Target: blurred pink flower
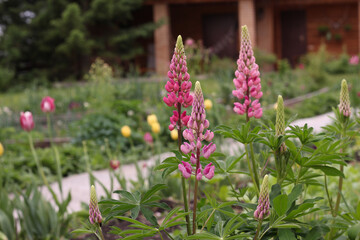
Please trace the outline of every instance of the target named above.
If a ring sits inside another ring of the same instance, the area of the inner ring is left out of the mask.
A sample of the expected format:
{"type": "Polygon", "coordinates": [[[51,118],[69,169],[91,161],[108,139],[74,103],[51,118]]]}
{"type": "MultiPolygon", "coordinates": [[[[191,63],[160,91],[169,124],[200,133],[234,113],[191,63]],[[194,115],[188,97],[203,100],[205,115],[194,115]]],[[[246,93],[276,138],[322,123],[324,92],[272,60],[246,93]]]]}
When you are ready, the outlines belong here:
{"type": "Polygon", "coordinates": [[[120,161],[118,160],[111,160],[110,162],[110,166],[113,170],[117,170],[115,169],[119,168],[120,164],[120,161]]]}
{"type": "Polygon", "coordinates": [[[32,113],[28,111],[24,112],[26,113],[22,112],[21,111],[20,118],[20,122],[21,126],[24,130],[29,132],[30,131],[34,128],[34,124],[33,117],[32,113]]]}
{"type": "Polygon", "coordinates": [[[147,131],[144,135],[143,140],[144,138],[144,141],[150,145],[154,144],[153,143],[153,139],[152,135],[148,132],[147,131]]]}
{"type": "Polygon", "coordinates": [[[195,41],[191,38],[187,38],[185,42],[185,46],[192,47],[195,43],[195,41]]]}
{"type": "Polygon", "coordinates": [[[298,66],[299,69],[304,69],[305,67],[303,63],[300,63],[298,66]]]}
{"type": "Polygon", "coordinates": [[[352,65],[358,65],[359,63],[359,56],[355,55],[353,55],[349,60],[349,64],[352,65]]]}
{"type": "Polygon", "coordinates": [[[41,102],[41,109],[44,113],[53,112],[55,111],[55,105],[54,101],[55,101],[54,99],[48,96],[47,96],[43,98],[41,102]]]}

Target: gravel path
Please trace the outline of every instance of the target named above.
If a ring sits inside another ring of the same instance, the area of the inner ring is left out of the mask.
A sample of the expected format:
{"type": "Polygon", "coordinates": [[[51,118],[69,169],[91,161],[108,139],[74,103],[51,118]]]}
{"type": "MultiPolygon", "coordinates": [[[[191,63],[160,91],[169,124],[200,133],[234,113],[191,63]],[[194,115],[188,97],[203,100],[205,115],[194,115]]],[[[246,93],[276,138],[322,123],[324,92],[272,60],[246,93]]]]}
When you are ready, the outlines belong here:
{"type": "MultiPolygon", "coordinates": [[[[89,175],[86,173],[79,174],[70,176],[63,179],[63,192],[66,193],[71,192],[72,198],[68,208],[70,212],[78,211],[81,210],[81,203],[83,202],[87,204],[89,200],[90,190],[89,175]]],[[[295,120],[292,125],[302,126],[307,123],[309,126],[313,127],[315,132],[320,132],[322,127],[326,125],[331,124],[332,120],[330,117],[334,117],[334,113],[325,114],[310,118],[295,120]]],[[[137,179],[136,169],[134,164],[130,164],[122,166],[122,171],[127,181],[137,179]]],[[[106,186],[110,186],[110,179],[108,170],[93,171],[93,175],[98,179],[106,186]]],[[[165,153],[147,160],[139,161],[139,166],[141,166],[145,163],[149,166],[154,165],[155,161],[160,158],[162,160],[172,155],[172,153],[165,153]]],[[[224,146],[230,146],[223,150],[233,154],[235,154],[242,146],[226,139],[224,146]]],[[[42,191],[46,199],[52,201],[52,197],[46,188],[43,186],[42,191]]],[[[99,184],[96,184],[96,188],[98,197],[106,194],[99,184]]],[[[60,196],[57,183],[52,183],[52,187],[57,195],[60,196]]],[[[148,173],[145,167],[143,173],[146,177],[148,173]]],[[[118,189],[117,184],[114,189],[118,189]]]]}

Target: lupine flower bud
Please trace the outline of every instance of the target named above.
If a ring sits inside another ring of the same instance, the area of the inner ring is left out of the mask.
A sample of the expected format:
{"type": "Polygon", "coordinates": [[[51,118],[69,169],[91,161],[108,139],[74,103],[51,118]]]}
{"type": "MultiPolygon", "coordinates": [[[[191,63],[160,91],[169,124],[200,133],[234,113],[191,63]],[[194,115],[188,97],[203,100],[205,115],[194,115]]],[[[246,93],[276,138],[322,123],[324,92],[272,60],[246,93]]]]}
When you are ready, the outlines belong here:
{"type": "MultiPolygon", "coordinates": [[[[215,153],[216,145],[210,141],[214,138],[214,133],[207,129],[209,126],[209,122],[206,118],[205,108],[203,95],[200,83],[196,82],[194,94],[194,98],[192,112],[189,119],[187,124],[188,128],[183,131],[184,140],[185,139],[189,141],[189,143],[185,142],[182,144],[180,148],[183,153],[186,154],[192,153],[190,159],[191,164],[199,166],[195,171],[190,171],[195,173],[197,180],[201,180],[203,174],[206,178],[211,179],[214,175],[214,171],[215,167],[210,163],[202,170],[201,164],[197,162],[200,157],[197,154],[203,155],[207,160],[214,151],[215,153]],[[206,145],[201,142],[205,140],[211,143],[206,145]]],[[[183,172],[183,168],[179,165],[179,169],[183,172]]]]}
{"type": "Polygon", "coordinates": [[[99,209],[98,204],[95,187],[92,184],[91,189],[90,196],[89,213],[89,219],[91,224],[100,224],[102,221],[102,217],[99,209]]]}
{"type": "Polygon", "coordinates": [[[254,213],[254,217],[255,219],[260,221],[267,217],[269,214],[270,207],[269,196],[269,190],[268,175],[265,175],[261,186],[260,195],[258,200],[258,204],[257,208],[254,213]]]}
{"type": "Polygon", "coordinates": [[[24,130],[29,132],[30,131],[34,128],[34,124],[33,117],[32,113],[28,111],[24,112],[26,113],[22,112],[21,111],[20,118],[20,122],[21,126],[24,130]]]}
{"type": "Polygon", "coordinates": [[[244,103],[236,102],[235,101],[233,110],[238,114],[242,115],[245,114],[250,118],[251,117],[260,118],[262,115],[262,109],[258,99],[260,99],[263,94],[261,90],[260,77],[260,73],[258,69],[258,65],[255,63],[255,59],[251,44],[250,38],[247,26],[242,26],[241,45],[239,56],[239,58],[237,61],[238,68],[235,72],[235,77],[233,80],[236,89],[231,93],[240,100],[244,99],[244,103]]]}
{"type": "MultiPolygon", "coordinates": [[[[178,108],[179,105],[186,108],[192,104],[193,98],[190,94],[192,84],[189,80],[190,76],[187,71],[187,66],[185,53],[183,44],[181,36],[179,34],[176,44],[173,56],[171,61],[170,68],[168,73],[169,81],[166,83],[165,88],[168,93],[166,98],[164,96],[163,100],[168,106],[178,108]]],[[[177,127],[186,126],[189,118],[186,114],[186,111],[184,111],[180,114],[175,110],[172,117],[170,117],[170,121],[169,130],[172,131],[177,127]],[[181,126],[178,126],[179,122],[181,126]]]]}
{"type": "Polygon", "coordinates": [[[344,115],[346,117],[350,117],[351,112],[350,107],[350,101],[348,89],[347,82],[344,78],[341,85],[340,100],[339,109],[340,113],[344,115]]]}
{"type": "MultiPolygon", "coordinates": [[[[275,128],[276,136],[284,135],[285,133],[285,123],[284,110],[284,106],[283,99],[281,95],[279,95],[278,98],[276,110],[276,121],[275,128]]],[[[286,148],[286,147],[285,143],[282,143],[280,150],[281,153],[285,152],[286,148]]]]}
{"type": "Polygon", "coordinates": [[[48,96],[47,96],[43,98],[41,102],[41,109],[44,113],[53,112],[55,111],[55,105],[54,101],[55,101],[54,99],[48,96]]]}

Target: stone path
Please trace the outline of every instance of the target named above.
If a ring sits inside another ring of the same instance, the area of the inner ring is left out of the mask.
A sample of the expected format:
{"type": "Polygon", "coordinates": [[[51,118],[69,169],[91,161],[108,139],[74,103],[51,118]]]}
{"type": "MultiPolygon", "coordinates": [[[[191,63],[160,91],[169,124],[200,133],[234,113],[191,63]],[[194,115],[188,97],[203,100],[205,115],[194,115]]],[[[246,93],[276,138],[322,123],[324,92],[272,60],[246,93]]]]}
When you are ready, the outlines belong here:
{"type": "MultiPolygon", "coordinates": [[[[89,200],[90,190],[89,175],[86,173],[79,174],[67,177],[63,179],[63,192],[66,193],[71,192],[72,198],[68,208],[70,212],[78,211],[81,210],[81,203],[83,202],[87,204],[89,200]]],[[[334,117],[334,113],[325,114],[310,118],[296,120],[291,124],[294,125],[302,126],[307,123],[309,126],[313,127],[315,132],[320,132],[322,127],[326,125],[331,124],[332,120],[330,117],[334,117]]],[[[122,172],[128,183],[131,180],[136,180],[137,176],[136,169],[134,164],[130,164],[122,166],[122,172]]],[[[110,178],[108,170],[101,170],[99,171],[94,171],[93,173],[97,179],[98,179],[106,186],[110,186],[110,178]]],[[[172,155],[172,153],[166,153],[156,156],[148,160],[139,161],[139,166],[141,166],[145,163],[149,166],[154,165],[155,161],[160,158],[162,160],[172,155]]],[[[226,139],[224,146],[230,146],[223,150],[228,152],[233,153],[237,152],[242,146],[233,142],[226,139]]],[[[104,196],[105,192],[99,184],[96,184],[96,188],[98,196],[104,196]]],[[[42,190],[46,199],[51,201],[52,199],[51,195],[44,186],[42,190]]],[[[57,184],[56,182],[51,185],[57,195],[60,196],[57,184]]],[[[147,169],[148,168],[144,168],[144,176],[148,175],[147,169]]],[[[115,184],[115,189],[117,186],[115,184]]],[[[116,180],[113,182],[117,182],[116,180]]]]}

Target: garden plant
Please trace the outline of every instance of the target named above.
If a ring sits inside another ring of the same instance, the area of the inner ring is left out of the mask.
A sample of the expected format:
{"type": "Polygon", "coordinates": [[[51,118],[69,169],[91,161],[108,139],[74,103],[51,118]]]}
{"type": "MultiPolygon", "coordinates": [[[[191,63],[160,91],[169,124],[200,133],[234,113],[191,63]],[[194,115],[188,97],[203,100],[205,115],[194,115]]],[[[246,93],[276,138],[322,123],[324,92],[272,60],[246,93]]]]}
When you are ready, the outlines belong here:
{"type": "Polygon", "coordinates": [[[165,88],[168,93],[163,99],[167,106],[175,108],[170,119],[169,131],[178,131],[178,149],[173,151],[174,155],[166,159],[155,167],[155,171],[161,171],[164,183],[173,175],[181,174],[182,199],[177,206],[171,208],[161,200],[160,191],[165,188],[166,184],[156,184],[147,191],[131,192],[117,189],[118,199],[106,199],[99,202],[101,213],[98,206],[94,187],[91,187],[90,224],[89,229],[79,229],[74,232],[93,232],[101,239],[105,239],[101,233],[101,226],[113,219],[130,222],[127,228],[112,227],[111,233],[117,235],[118,239],[143,239],[156,236],[162,239],[345,239],[359,239],[360,202],[350,203],[343,195],[343,183],[346,178],[344,169],[351,163],[348,148],[359,134],[359,119],[354,118],[353,110],[351,110],[349,92],[346,80],[342,80],[338,107],[334,106],[333,110],[335,114],[334,123],[325,127],[323,133],[315,133],[313,127],[292,125],[292,119],[285,119],[283,96],[278,96],[275,112],[276,116],[275,123],[263,118],[263,112],[260,102],[263,94],[261,86],[260,72],[254,56],[247,27],[243,25],[239,57],[233,81],[235,88],[232,93],[238,100],[233,109],[239,118],[246,118],[236,128],[223,125],[213,127],[207,118],[202,89],[207,84],[196,81],[193,94],[189,94],[193,84],[187,68],[185,53],[181,35],[177,40],[165,88]],[[241,155],[232,155],[216,152],[217,146],[213,143],[214,133],[241,143],[241,155]],[[228,187],[231,192],[225,200],[218,197],[215,186],[205,187],[215,182],[220,182],[228,187]],[[160,218],[155,216],[153,210],[160,207],[167,213],[160,218]],[[336,188],[329,185],[329,179],[336,183],[336,188]],[[143,215],[145,220],[140,221],[139,215],[143,215]],[[191,106],[191,112],[183,109],[191,106]]]}
{"type": "MultiPolygon", "coordinates": [[[[43,135],[49,138],[49,151],[38,149],[34,140],[35,116],[31,111],[20,112],[20,125],[23,130],[24,143],[21,149],[27,149],[30,153],[32,170],[38,173],[33,184],[25,189],[18,186],[10,191],[10,187],[16,186],[7,171],[0,171],[0,240],[27,239],[73,239],[76,235],[83,239],[207,239],[211,240],[250,239],[278,239],[282,240],[301,239],[311,240],[324,239],[360,239],[360,203],[357,191],[350,191],[353,183],[359,180],[354,154],[360,138],[360,119],[356,108],[349,103],[357,93],[356,81],[351,87],[343,78],[337,80],[340,92],[335,104],[325,108],[332,108],[334,114],[333,123],[324,127],[320,134],[307,124],[300,126],[293,123],[297,115],[288,117],[292,109],[286,107],[285,100],[292,94],[284,91],[287,96],[274,94],[286,88],[297,89],[294,85],[281,86],[282,82],[298,77],[289,67],[286,61],[279,62],[279,73],[272,83],[265,81],[257,63],[247,27],[241,26],[241,44],[236,70],[231,68],[231,76],[223,73],[224,100],[232,103],[231,121],[224,121],[223,110],[216,101],[204,98],[208,80],[199,80],[189,74],[200,70],[188,68],[188,62],[182,37],[178,35],[170,65],[165,86],[153,85],[156,91],[146,91],[138,81],[130,87],[115,87],[112,68],[100,59],[96,59],[86,78],[91,85],[85,95],[93,99],[82,107],[94,106],[104,112],[91,112],[71,128],[77,130],[73,143],[80,148],[78,163],[70,166],[63,162],[66,155],[55,143],[55,99],[49,96],[42,98],[40,109],[45,115],[46,129],[43,135]],[[62,182],[65,172],[72,168],[88,173],[90,186],[89,201],[80,212],[71,213],[68,206],[71,200],[71,194],[64,191],[62,182]],[[158,99],[161,109],[157,115],[141,106],[141,101],[133,96],[141,95],[144,102],[151,92],[162,97],[158,99]],[[93,172],[96,168],[96,158],[104,158],[110,174],[110,185],[105,185],[93,172]],[[123,170],[125,155],[136,165],[137,181],[126,181],[123,170]],[[138,163],[140,156],[154,156],[155,166],[149,168],[138,163]],[[169,147],[174,147],[171,155],[160,162],[161,153],[169,147]],[[51,195],[50,203],[43,197],[39,185],[43,185],[51,195]],[[106,196],[97,197],[96,188],[101,187],[106,196]],[[265,99],[276,103],[273,108],[263,103],[265,99]],[[112,113],[113,109],[119,114],[120,122],[112,113]],[[115,95],[126,96],[122,102],[115,95]],[[224,150],[223,145],[229,145],[231,151],[224,150]],[[41,155],[47,155],[50,160],[44,161],[41,155]]],[[[310,72],[316,80],[313,85],[321,84],[329,72],[317,60],[325,56],[321,51],[317,56],[303,61],[310,66],[316,66],[310,72]]],[[[359,59],[353,56],[348,64],[358,67],[359,59]]],[[[340,73],[347,62],[340,61],[337,68],[340,73]]],[[[5,149],[0,142],[0,164],[5,149]]],[[[193,60],[189,67],[199,62],[193,60]]],[[[82,108],[73,103],[71,107],[82,108]]]]}

